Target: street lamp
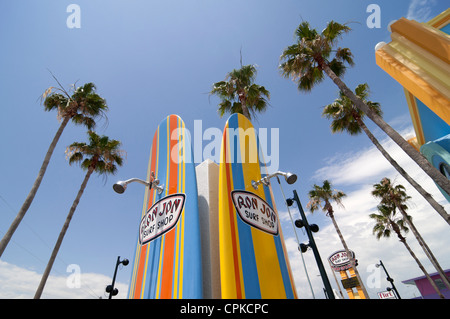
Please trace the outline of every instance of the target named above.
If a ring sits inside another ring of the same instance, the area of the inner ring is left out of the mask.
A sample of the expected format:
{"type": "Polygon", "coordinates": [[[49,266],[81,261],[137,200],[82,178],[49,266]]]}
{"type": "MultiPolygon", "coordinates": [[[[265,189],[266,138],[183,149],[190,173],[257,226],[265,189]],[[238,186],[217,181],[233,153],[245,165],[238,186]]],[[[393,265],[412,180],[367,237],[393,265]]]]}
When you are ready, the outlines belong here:
{"type": "Polygon", "coordinates": [[[113,277],[112,284],[107,286],[106,288],[106,292],[109,293],[109,299],[112,299],[112,296],[114,296],[118,294],[118,289],[116,288],[114,288],[115,281],[118,267],[121,262],[124,266],[128,265],[129,261],[128,259],[123,259],[125,260],[120,261],[120,256],[118,256],[117,260],[113,277]]]}
{"type": "Polygon", "coordinates": [[[151,182],[144,181],[140,179],[136,178],[131,178],[131,179],[124,181],[119,181],[113,185],[113,187],[114,191],[120,194],[124,193],[129,183],[136,182],[140,183],[151,188],[156,188],[159,194],[163,193],[164,187],[159,185],[159,180],[157,179],[151,179],[151,182]]]}
{"type": "Polygon", "coordinates": [[[262,178],[258,181],[256,181],[252,180],[251,183],[254,188],[254,189],[258,189],[259,184],[263,184],[267,186],[270,184],[270,180],[271,178],[279,175],[284,176],[287,183],[289,184],[293,184],[297,180],[297,176],[294,174],[289,172],[287,173],[279,171],[276,172],[268,175],[262,178]]]}
{"type": "MultiPolygon", "coordinates": [[[[398,299],[402,299],[401,298],[393,282],[395,281],[389,276],[389,275],[384,265],[380,259],[380,264],[375,264],[375,265],[378,269],[381,266],[384,270],[387,276],[386,280],[390,282],[395,293],[398,298],[398,299]]],[[[388,287],[387,290],[389,291],[392,289],[388,287]]]]}
{"type": "Polygon", "coordinates": [[[323,283],[325,287],[326,292],[329,299],[335,299],[335,296],[328,278],[324,267],[318,250],[312,233],[318,231],[319,227],[315,224],[309,225],[306,216],[304,212],[296,190],[293,190],[294,196],[293,200],[292,198],[286,200],[288,206],[292,206],[296,200],[302,219],[295,221],[296,227],[300,228],[305,227],[309,240],[308,244],[299,244],[299,250],[303,253],[307,251],[308,247],[312,249],[323,283]]]}

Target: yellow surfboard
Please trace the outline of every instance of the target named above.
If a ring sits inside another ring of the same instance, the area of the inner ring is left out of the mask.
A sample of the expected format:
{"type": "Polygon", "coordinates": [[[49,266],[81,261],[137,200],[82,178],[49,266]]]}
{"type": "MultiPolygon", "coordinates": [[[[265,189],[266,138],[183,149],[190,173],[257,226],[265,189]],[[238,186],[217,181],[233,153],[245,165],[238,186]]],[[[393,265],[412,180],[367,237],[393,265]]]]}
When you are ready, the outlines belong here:
{"type": "Polygon", "coordinates": [[[263,158],[260,157],[258,137],[252,124],[247,118],[240,114],[233,114],[228,120],[224,128],[221,150],[219,170],[219,236],[221,288],[222,299],[266,299],[270,298],[283,299],[296,299],[297,295],[288,259],[278,215],[273,198],[271,187],[261,184],[256,190],[252,185],[252,180],[257,181],[268,174],[263,158]]]}

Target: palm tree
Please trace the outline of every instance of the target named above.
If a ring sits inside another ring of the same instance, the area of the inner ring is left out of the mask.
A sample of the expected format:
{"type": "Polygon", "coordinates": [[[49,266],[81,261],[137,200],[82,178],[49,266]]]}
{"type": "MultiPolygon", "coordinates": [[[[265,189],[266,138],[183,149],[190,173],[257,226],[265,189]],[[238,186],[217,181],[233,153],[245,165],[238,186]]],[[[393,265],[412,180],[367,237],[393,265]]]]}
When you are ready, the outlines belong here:
{"type": "Polygon", "coordinates": [[[434,167],[430,164],[426,158],[412,146],[397,132],[391,127],[375,112],[365,103],[354,94],[340,78],[346,72],[346,64],[351,66],[354,65],[353,56],[349,48],[340,48],[334,49],[338,40],[345,34],[351,31],[350,27],[338,23],[334,21],[329,22],[323,31],[319,33],[316,29],[311,29],[309,23],[305,21],[301,23],[295,31],[296,43],[286,48],[280,57],[280,61],[284,61],[279,66],[283,76],[287,78],[291,78],[298,83],[298,90],[309,92],[316,85],[323,81],[326,75],[337,85],[341,92],[351,100],[356,108],[363,112],[376,124],[396,143],[445,191],[450,195],[450,181],[434,167]]]}
{"type": "Polygon", "coordinates": [[[69,164],[77,163],[81,163],[81,168],[87,172],[75,199],[70,209],[64,224],[62,228],[56,243],[37,290],[34,297],[35,299],[39,299],[41,295],[49,275],[55,259],[74,213],[91,175],[95,172],[101,175],[114,174],[117,170],[117,165],[122,167],[124,152],[118,148],[122,144],[116,140],[111,140],[106,136],[98,136],[95,132],[89,131],[89,144],[75,142],[68,147],[68,152],[69,164]]]}
{"type": "Polygon", "coordinates": [[[92,83],[88,83],[78,88],[71,95],[61,87],[56,89],[52,87],[46,90],[43,97],[45,99],[43,103],[45,111],[57,110],[58,116],[62,121],[49,147],[35,181],[21,208],[4,236],[0,242],[0,258],[3,253],[17,228],[28,210],[38,190],[50,161],[51,156],[64,129],[70,120],[77,125],[83,125],[92,130],[96,125],[95,120],[104,115],[108,108],[105,100],[95,93],[95,85],[92,83]]]}
{"type": "Polygon", "coordinates": [[[334,211],[330,201],[333,201],[343,207],[342,200],[346,195],[344,192],[335,190],[332,189],[331,184],[328,180],[323,181],[323,186],[319,186],[314,184],[313,188],[308,194],[310,199],[307,205],[312,213],[317,210],[321,209],[326,212],[326,216],[330,217],[341,241],[359,282],[365,296],[368,300],[369,297],[362,280],[356,267],[355,260],[350,253],[349,249],[339,228],[334,216],[334,211]]]}
{"type": "Polygon", "coordinates": [[[258,113],[264,112],[268,105],[266,98],[270,100],[270,92],[263,87],[254,83],[257,71],[255,65],[244,65],[239,69],[235,69],[228,73],[224,81],[214,83],[213,88],[210,93],[218,96],[222,100],[219,104],[219,113],[221,117],[226,113],[240,113],[247,117],[249,120],[258,113]]]}
{"type": "Polygon", "coordinates": [[[450,283],[442,268],[434,256],[432,252],[412,222],[412,218],[408,217],[406,210],[408,209],[407,202],[411,197],[406,194],[405,187],[400,184],[394,186],[388,178],[384,178],[378,183],[373,185],[372,195],[377,198],[381,199],[381,204],[395,206],[398,210],[418,241],[420,245],[448,288],[450,289],[450,283]]]}
{"type": "MultiPolygon", "coordinates": [[[[450,225],[450,215],[446,213],[445,209],[406,172],[389,154],[381,145],[379,142],[366,126],[363,120],[365,116],[365,113],[355,107],[351,100],[341,92],[339,94],[339,98],[334,101],[334,103],[325,106],[322,115],[331,120],[331,129],[333,133],[345,131],[352,135],[360,134],[362,129],[376,147],[389,162],[428,202],[450,225]]],[[[359,84],[355,90],[355,95],[360,99],[375,113],[380,116],[382,115],[380,104],[376,102],[368,101],[367,98],[369,94],[369,88],[367,84],[359,84]]]]}
{"type": "Polygon", "coordinates": [[[369,215],[370,218],[374,219],[376,223],[373,229],[373,233],[378,240],[383,237],[389,238],[392,232],[392,231],[396,233],[400,241],[404,244],[406,248],[418,265],[440,297],[440,298],[445,299],[436,284],[432,279],[423,266],[411,248],[406,241],[406,238],[402,234],[402,232],[407,233],[409,230],[404,221],[412,218],[408,214],[406,219],[403,217],[396,217],[396,206],[390,205],[380,204],[378,207],[379,214],[375,213],[369,215]]]}

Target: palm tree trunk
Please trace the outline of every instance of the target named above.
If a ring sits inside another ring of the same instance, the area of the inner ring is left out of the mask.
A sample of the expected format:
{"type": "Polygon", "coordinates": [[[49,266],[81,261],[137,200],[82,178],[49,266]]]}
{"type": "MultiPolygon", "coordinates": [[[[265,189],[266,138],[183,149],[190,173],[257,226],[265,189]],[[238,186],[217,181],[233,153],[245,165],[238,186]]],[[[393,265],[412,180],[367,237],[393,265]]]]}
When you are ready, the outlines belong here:
{"type": "Polygon", "coordinates": [[[405,246],[424,274],[429,281],[432,286],[436,291],[441,299],[445,299],[445,297],[444,297],[435,283],[429,275],[422,264],[421,264],[419,260],[415,254],[407,243],[405,238],[399,234],[397,232],[397,234],[400,239],[400,240],[405,246]]]}
{"type": "Polygon", "coordinates": [[[242,108],[243,114],[250,122],[251,119],[250,114],[248,108],[245,104],[245,103],[241,101],[242,108]]]}
{"type": "Polygon", "coordinates": [[[244,105],[242,105],[243,113],[243,114],[247,119],[251,120],[248,108],[244,105]]]}
{"type": "Polygon", "coordinates": [[[346,243],[334,217],[334,213],[333,213],[332,209],[328,209],[328,214],[330,217],[341,241],[343,245],[351,264],[351,265],[355,272],[355,274],[361,287],[366,299],[369,299],[369,296],[357,269],[354,258],[353,257],[350,253],[349,249],[346,243]]]}
{"type": "Polygon", "coordinates": [[[246,105],[246,95],[244,90],[242,89],[238,89],[238,94],[239,100],[241,104],[243,114],[249,121],[251,120],[249,111],[247,106],[246,105]]]}
{"type": "Polygon", "coordinates": [[[446,193],[450,195],[450,181],[434,167],[430,164],[426,158],[412,146],[397,132],[384,121],[381,116],[378,115],[369,108],[362,100],[358,98],[334,72],[330,68],[326,63],[321,63],[318,61],[325,72],[344,94],[353,102],[356,107],[362,111],[376,124],[398,145],[404,150],[406,154],[422,168],[446,193]]]}
{"type": "Polygon", "coordinates": [[[438,262],[435,257],[431,250],[426,243],[418,231],[413,223],[411,222],[403,208],[394,201],[394,202],[396,206],[399,210],[403,217],[403,218],[407,223],[426,255],[436,269],[443,281],[446,286],[450,289],[450,283],[448,278],[438,262]]]}
{"type": "Polygon", "coordinates": [[[388,161],[423,197],[447,222],[450,226],[450,215],[445,211],[444,207],[440,205],[437,201],[414,180],[389,154],[381,145],[378,141],[368,129],[364,123],[359,117],[355,117],[359,125],[364,131],[369,138],[377,148],[388,161]]]}
{"type": "Polygon", "coordinates": [[[83,181],[76,197],[68,214],[60,233],[54,248],[39,285],[35,294],[34,299],[40,299],[42,293],[47,280],[55,260],[64,237],[69,226],[71,220],[86,186],[89,179],[94,170],[92,167],[90,167],[83,181]]]}
{"type": "Polygon", "coordinates": [[[0,242],[0,257],[1,257],[8,244],[17,228],[25,215],[31,204],[35,196],[42,181],[47,168],[51,158],[53,152],[60,137],[70,118],[71,117],[65,117],[62,122],[53,139],[49,147],[42,164],[37,177],[32,187],[21,208],[10,226],[8,230],[0,242]]]}

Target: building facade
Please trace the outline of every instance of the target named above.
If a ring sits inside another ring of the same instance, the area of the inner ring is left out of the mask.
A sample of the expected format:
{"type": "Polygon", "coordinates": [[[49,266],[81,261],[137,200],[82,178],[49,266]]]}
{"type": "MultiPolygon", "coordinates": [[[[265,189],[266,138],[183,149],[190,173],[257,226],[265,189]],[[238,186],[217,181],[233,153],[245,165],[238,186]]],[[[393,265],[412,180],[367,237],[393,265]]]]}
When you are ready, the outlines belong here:
{"type": "MultiPolygon", "coordinates": [[[[440,299],[436,291],[431,285],[429,281],[425,276],[420,276],[422,277],[412,278],[401,282],[410,285],[415,285],[419,291],[422,297],[412,298],[415,299],[440,299]]],[[[446,299],[450,299],[450,290],[446,287],[439,274],[437,272],[430,274],[430,276],[446,299]]],[[[446,269],[445,272],[446,276],[449,277],[450,269],[446,269]]]]}
{"type": "MultiPolygon", "coordinates": [[[[403,86],[416,136],[408,141],[427,158],[434,166],[450,179],[450,29],[450,9],[447,10],[426,23],[419,23],[413,20],[402,18],[390,25],[391,37],[392,41],[388,43],[379,43],[376,48],[376,61],[379,66],[403,86]]],[[[450,202],[450,196],[441,190],[446,199],[450,202]]]]}

